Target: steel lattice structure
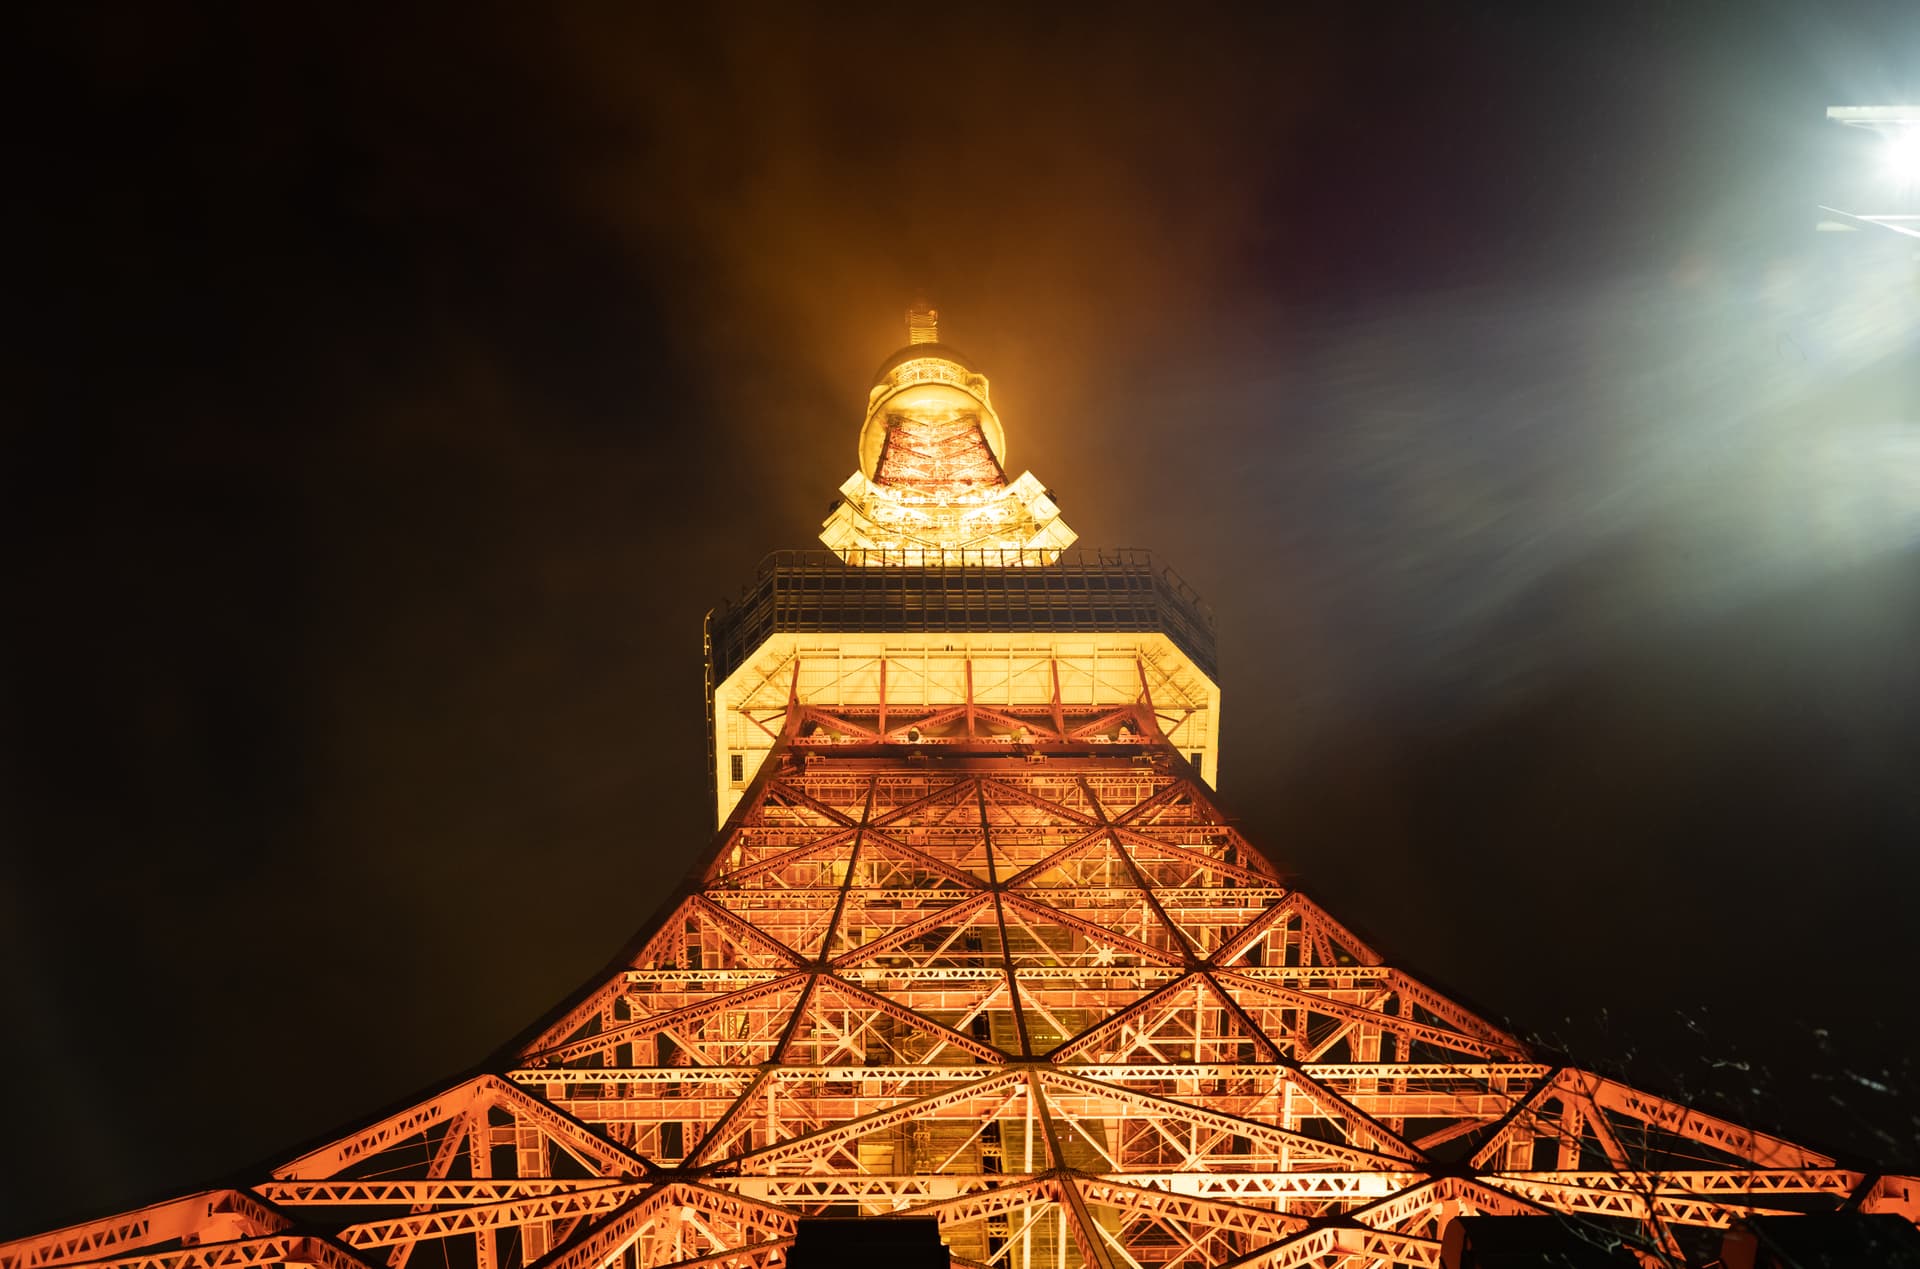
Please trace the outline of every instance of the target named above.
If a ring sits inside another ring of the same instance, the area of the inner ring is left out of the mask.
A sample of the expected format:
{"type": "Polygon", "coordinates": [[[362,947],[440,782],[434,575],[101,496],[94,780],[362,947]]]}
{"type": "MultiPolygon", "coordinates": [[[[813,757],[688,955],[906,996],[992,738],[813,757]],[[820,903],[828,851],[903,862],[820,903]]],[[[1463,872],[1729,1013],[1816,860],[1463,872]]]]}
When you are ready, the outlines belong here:
{"type": "Polygon", "coordinates": [[[1218,735],[1209,628],[1189,592],[1129,554],[1073,559],[984,536],[943,576],[967,596],[928,616],[928,552],[949,549],[952,524],[915,542],[847,547],[837,568],[793,567],[710,627],[710,723],[720,830],[689,879],[609,968],[513,1045],[489,1074],[466,1080],[277,1167],[247,1188],[207,1193],[0,1246],[0,1269],[239,1269],[245,1267],[556,1269],[783,1265],[799,1216],[914,1212],[936,1217],[958,1264],[1014,1269],[1438,1265],[1442,1227],[1457,1214],[1552,1214],[1624,1237],[1652,1261],[1743,1215],[1860,1209],[1920,1217],[1920,1180],[1850,1171],[1815,1151],[1534,1054],[1520,1040],[1399,969],[1303,893],[1223,813],[1209,780],[1218,735]]]}

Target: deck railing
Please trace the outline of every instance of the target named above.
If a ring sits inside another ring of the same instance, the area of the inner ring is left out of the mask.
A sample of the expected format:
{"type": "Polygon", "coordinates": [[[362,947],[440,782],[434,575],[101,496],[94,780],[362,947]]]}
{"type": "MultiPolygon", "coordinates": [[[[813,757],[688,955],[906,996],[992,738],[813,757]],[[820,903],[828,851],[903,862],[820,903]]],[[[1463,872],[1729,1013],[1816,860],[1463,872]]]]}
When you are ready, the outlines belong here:
{"type": "Polygon", "coordinates": [[[772,634],[791,632],[958,633],[1031,632],[1161,632],[1211,677],[1218,677],[1213,611],[1183,579],[1143,549],[1073,548],[1044,563],[1036,553],[966,551],[943,563],[894,563],[883,556],[853,564],[826,550],[776,552],[764,558],[750,584],[708,615],[709,683],[718,684],[772,634]]]}

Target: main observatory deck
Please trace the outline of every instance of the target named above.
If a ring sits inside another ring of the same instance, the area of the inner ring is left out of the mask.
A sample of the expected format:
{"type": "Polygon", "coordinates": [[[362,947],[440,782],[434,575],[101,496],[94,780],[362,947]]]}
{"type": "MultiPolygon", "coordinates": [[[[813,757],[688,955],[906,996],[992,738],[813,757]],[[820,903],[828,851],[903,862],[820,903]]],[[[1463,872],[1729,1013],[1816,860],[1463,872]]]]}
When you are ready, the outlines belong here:
{"type": "Polygon", "coordinates": [[[846,742],[1097,744],[1119,739],[1118,727],[1102,724],[1117,708],[1142,705],[1155,715],[1134,725],[1164,735],[1208,781],[1217,780],[1218,660],[1213,613],[1191,586],[1147,551],[1134,549],[966,550],[948,552],[792,551],[769,554],[738,597],[709,614],[706,631],[706,700],[711,781],[717,822],[726,818],[780,735],[798,743],[826,732],[846,742]]]}
{"type": "Polygon", "coordinates": [[[780,551],[767,555],[742,593],[714,610],[707,623],[709,686],[722,682],[775,633],[963,633],[1048,632],[1054,633],[1155,632],[1167,635],[1203,672],[1218,680],[1214,613],[1179,575],[1145,550],[1076,548],[1056,553],[1054,562],[1043,562],[1038,552],[955,551],[953,562],[930,566],[891,563],[886,552],[855,552],[850,560],[825,550],[780,551]]]}

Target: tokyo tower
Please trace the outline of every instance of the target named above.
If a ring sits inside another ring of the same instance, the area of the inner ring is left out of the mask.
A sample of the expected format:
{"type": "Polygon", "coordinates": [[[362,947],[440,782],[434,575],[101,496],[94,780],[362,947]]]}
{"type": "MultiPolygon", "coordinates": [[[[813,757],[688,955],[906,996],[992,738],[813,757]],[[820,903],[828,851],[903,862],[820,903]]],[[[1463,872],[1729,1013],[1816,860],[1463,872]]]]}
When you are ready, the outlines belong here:
{"type": "Polygon", "coordinates": [[[939,339],[934,312],[911,312],[908,344],[882,364],[867,398],[858,461],[821,533],[826,551],[776,553],[706,627],[708,738],[716,835],[687,878],[606,970],[498,1055],[487,1070],[279,1164],[248,1182],[0,1245],[0,1269],[552,1269],[786,1265],[804,1217],[933,1217],[954,1264],[1011,1269],[1450,1265],[1466,1263],[1461,1218],[1547,1218],[1634,1264],[1713,1264],[1725,1230],[1764,1217],[1852,1213],[1920,1220],[1920,1179],[1854,1171],[1813,1150],[1560,1062],[1406,973],[1312,900],[1226,813],[1216,795],[1221,699],[1210,610],[1175,574],[1144,552],[1078,549],[1049,492],[1031,473],[1008,474],[1006,438],[983,375],[939,339]]]}

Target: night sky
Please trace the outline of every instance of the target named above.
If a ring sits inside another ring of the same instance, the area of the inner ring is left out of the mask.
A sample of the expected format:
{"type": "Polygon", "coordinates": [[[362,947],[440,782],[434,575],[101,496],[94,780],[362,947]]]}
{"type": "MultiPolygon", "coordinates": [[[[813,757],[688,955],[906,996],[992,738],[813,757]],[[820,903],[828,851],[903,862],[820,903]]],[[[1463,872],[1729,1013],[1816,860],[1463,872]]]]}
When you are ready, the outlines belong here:
{"type": "Polygon", "coordinates": [[[1861,170],[1861,139],[1822,121],[1824,106],[1920,99],[1920,5],[1631,2],[1590,6],[1318,5],[1257,17],[1194,4],[1026,12],[903,4],[818,15],[717,5],[519,18],[492,12],[54,6],[17,39],[37,85],[15,120],[9,287],[25,328],[10,341],[4,820],[0,820],[0,992],[9,1128],[0,1236],[206,1186],[475,1065],[605,963],[705,845],[700,620],[771,548],[806,547],[854,458],[865,389],[920,288],[993,383],[1015,470],[1033,469],[1087,544],[1153,547],[1216,607],[1225,683],[1222,795],[1269,855],[1400,962],[1565,1053],[1865,1159],[1920,1168],[1920,921],[1920,261],[1893,235],[1815,234],[1815,205],[1861,170]]]}

